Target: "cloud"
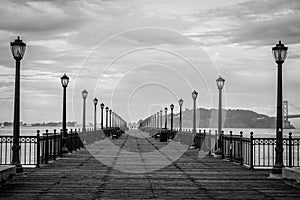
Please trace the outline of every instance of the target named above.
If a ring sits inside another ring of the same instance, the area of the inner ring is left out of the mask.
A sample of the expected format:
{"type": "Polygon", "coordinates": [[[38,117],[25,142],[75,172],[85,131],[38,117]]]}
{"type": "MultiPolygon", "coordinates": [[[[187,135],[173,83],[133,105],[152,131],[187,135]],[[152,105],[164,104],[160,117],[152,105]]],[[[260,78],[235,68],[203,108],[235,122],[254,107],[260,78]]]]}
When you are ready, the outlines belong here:
{"type": "Polygon", "coordinates": [[[14,2],[12,1],[2,0],[0,10],[0,29],[9,31],[14,32],[26,32],[30,33],[37,32],[53,32],[59,30],[66,30],[78,25],[77,24],[81,22],[79,17],[73,14],[79,9],[69,4],[71,12],[70,14],[65,8],[66,7],[61,8],[51,1],[20,1],[14,2]]]}
{"type": "Polygon", "coordinates": [[[291,44],[299,43],[300,39],[300,21],[298,20],[300,17],[300,2],[296,0],[285,1],[275,0],[266,0],[262,1],[252,0],[239,3],[235,5],[221,7],[210,9],[205,12],[201,12],[193,16],[208,22],[208,28],[203,30],[201,27],[195,28],[191,30],[187,30],[186,34],[198,41],[204,41],[204,45],[211,45],[235,43],[240,45],[257,46],[261,46],[272,45],[280,39],[288,43],[293,43],[291,44]]]}

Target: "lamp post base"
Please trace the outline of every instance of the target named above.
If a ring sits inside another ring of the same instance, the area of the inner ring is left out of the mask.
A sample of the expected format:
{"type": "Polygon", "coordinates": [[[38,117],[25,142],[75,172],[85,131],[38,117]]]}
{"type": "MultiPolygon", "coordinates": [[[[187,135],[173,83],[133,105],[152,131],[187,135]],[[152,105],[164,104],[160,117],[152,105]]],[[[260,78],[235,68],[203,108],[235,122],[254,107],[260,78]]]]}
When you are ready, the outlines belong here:
{"type": "Polygon", "coordinates": [[[269,178],[274,179],[282,179],[282,169],[285,167],[283,166],[279,166],[281,165],[276,166],[276,163],[273,167],[269,176],[269,178]]]}
{"type": "Polygon", "coordinates": [[[217,155],[221,155],[222,153],[221,149],[219,148],[217,148],[215,152],[213,153],[217,155]]]}
{"type": "Polygon", "coordinates": [[[16,163],[15,165],[15,163],[11,163],[12,166],[13,164],[16,168],[16,173],[22,173],[24,171],[22,165],[20,163],[16,163]]]}
{"type": "Polygon", "coordinates": [[[23,171],[23,168],[21,164],[17,165],[16,166],[16,173],[23,173],[24,169],[23,171]]]}

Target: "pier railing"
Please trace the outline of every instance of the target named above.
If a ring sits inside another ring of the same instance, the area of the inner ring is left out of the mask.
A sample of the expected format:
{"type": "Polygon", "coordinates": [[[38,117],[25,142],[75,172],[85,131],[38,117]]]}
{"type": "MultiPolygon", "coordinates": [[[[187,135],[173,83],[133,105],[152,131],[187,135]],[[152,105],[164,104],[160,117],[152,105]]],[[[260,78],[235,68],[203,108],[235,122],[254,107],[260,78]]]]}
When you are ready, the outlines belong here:
{"type": "MultiPolygon", "coordinates": [[[[256,138],[253,132],[250,133],[250,137],[244,137],[242,131],[238,134],[234,134],[231,130],[229,134],[222,134],[220,143],[221,147],[221,157],[232,162],[237,162],[241,165],[245,165],[251,168],[271,168],[275,163],[275,156],[276,138],[262,138],[258,137],[256,138]]],[[[216,152],[218,140],[217,132],[213,133],[211,131],[201,130],[195,133],[191,132],[188,128],[182,131],[174,130],[171,134],[170,130],[149,128],[142,128],[143,131],[147,131],[152,136],[163,142],[167,142],[169,140],[174,140],[186,145],[192,146],[205,152],[212,153],[216,152]]],[[[290,132],[288,138],[283,138],[283,157],[284,165],[288,167],[300,167],[300,138],[293,138],[290,132]]]]}
{"type": "MultiPolygon", "coordinates": [[[[59,157],[62,157],[64,153],[76,151],[82,148],[86,145],[90,145],[99,140],[103,139],[108,136],[115,136],[117,139],[123,132],[122,130],[116,127],[112,127],[111,129],[102,131],[103,130],[97,130],[96,132],[92,129],[88,129],[84,132],[70,129],[64,138],[61,129],[58,133],[55,129],[50,133],[47,129],[43,134],[38,130],[36,135],[30,136],[20,136],[20,161],[22,165],[27,166],[38,167],[42,164],[47,164],[51,160],[55,160],[59,157]]],[[[0,136],[0,165],[7,165],[11,164],[12,156],[13,136],[0,136]]]]}
{"type": "MultiPolygon", "coordinates": [[[[232,135],[232,132],[229,133],[231,134],[222,136],[224,157],[228,158],[232,161],[240,162],[241,165],[246,165],[252,168],[265,167],[263,168],[272,167],[275,163],[275,156],[276,138],[255,138],[252,132],[250,134],[250,138],[243,137],[243,133],[241,131],[240,135],[232,135]]],[[[299,153],[300,147],[300,138],[293,138],[290,132],[288,138],[283,138],[283,162],[285,166],[290,167],[296,167],[300,166],[300,157],[299,153]]]]}

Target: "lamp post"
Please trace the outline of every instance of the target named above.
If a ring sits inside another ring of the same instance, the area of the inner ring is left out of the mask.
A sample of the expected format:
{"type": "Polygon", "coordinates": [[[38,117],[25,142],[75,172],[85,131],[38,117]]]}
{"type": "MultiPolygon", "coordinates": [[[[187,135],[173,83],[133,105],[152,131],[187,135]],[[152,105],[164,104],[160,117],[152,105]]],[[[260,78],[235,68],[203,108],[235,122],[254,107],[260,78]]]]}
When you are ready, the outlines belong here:
{"type": "Polygon", "coordinates": [[[96,108],[98,101],[98,99],[96,98],[93,99],[94,107],[94,132],[96,132],[97,124],[97,122],[96,115],[97,117],[96,113],[97,109],[96,108]]]}
{"type": "Polygon", "coordinates": [[[109,108],[108,107],[104,108],[106,109],[106,131],[108,128],[108,114],[109,108]]]}
{"type": "Polygon", "coordinates": [[[276,145],[275,152],[276,150],[275,164],[272,169],[272,174],[281,174],[282,172],[282,167],[284,167],[283,160],[283,142],[282,135],[283,131],[282,118],[282,65],[286,59],[288,47],[285,47],[279,40],[279,42],[276,46],[272,48],[273,55],[278,68],[277,79],[277,112],[276,133],[276,145]]]}
{"type": "Polygon", "coordinates": [[[166,106],[165,108],[165,128],[167,131],[167,112],[168,108],[166,106]]]}
{"type": "Polygon", "coordinates": [[[172,104],[170,105],[171,113],[171,134],[173,131],[173,113],[174,105],[172,104]]]}
{"type": "Polygon", "coordinates": [[[224,86],[225,80],[225,78],[224,80],[221,76],[217,79],[216,80],[217,85],[219,92],[219,100],[218,117],[218,142],[217,149],[215,153],[217,154],[221,154],[221,147],[222,143],[221,139],[222,127],[222,90],[224,86]]]}
{"type": "Polygon", "coordinates": [[[67,137],[66,120],[66,89],[68,85],[69,81],[69,77],[65,74],[61,77],[61,82],[63,89],[63,118],[62,123],[63,135],[65,139],[67,137]]]}
{"type": "Polygon", "coordinates": [[[103,114],[104,104],[102,103],[100,104],[101,110],[101,128],[103,131],[103,114]]]}
{"type": "Polygon", "coordinates": [[[192,93],[193,103],[193,131],[192,129],[193,133],[196,133],[196,101],[198,93],[194,90],[192,93]]]}
{"type": "Polygon", "coordinates": [[[82,131],[85,132],[86,132],[86,99],[88,94],[89,93],[85,90],[82,91],[83,105],[83,124],[82,131]]]}
{"type": "Polygon", "coordinates": [[[110,126],[110,130],[112,126],[112,110],[110,108],[109,112],[110,116],[110,124],[109,122],[110,126]]]}
{"type": "Polygon", "coordinates": [[[16,172],[23,172],[23,169],[21,164],[20,163],[20,156],[19,158],[21,148],[19,144],[20,130],[20,62],[23,57],[25,53],[26,48],[26,44],[21,40],[19,36],[18,37],[15,41],[10,43],[10,46],[13,57],[15,59],[16,63],[15,87],[14,106],[14,110],[13,137],[12,156],[12,160],[11,164],[16,166],[16,172]]]}
{"type": "Polygon", "coordinates": [[[179,126],[179,130],[181,133],[182,129],[182,109],[183,101],[184,100],[180,99],[178,101],[180,108],[180,115],[179,126]]]}

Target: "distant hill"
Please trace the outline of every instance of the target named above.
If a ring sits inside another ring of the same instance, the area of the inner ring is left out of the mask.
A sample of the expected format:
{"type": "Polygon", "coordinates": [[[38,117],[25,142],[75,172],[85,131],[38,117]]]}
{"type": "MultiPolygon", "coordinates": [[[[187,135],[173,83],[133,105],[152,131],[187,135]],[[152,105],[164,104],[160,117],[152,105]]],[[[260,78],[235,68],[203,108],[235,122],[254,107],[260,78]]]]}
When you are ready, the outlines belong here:
{"type": "MultiPolygon", "coordinates": [[[[227,110],[222,110],[223,116],[224,128],[275,128],[276,125],[275,118],[262,114],[260,114],[250,110],[234,109],[229,109],[227,110]]],[[[214,109],[207,109],[201,108],[197,109],[196,116],[197,114],[196,123],[198,128],[202,128],[213,127],[217,128],[218,120],[218,110],[214,109]]],[[[193,119],[193,109],[185,109],[182,114],[183,127],[192,127],[193,119]]],[[[179,127],[179,112],[174,115],[174,127],[179,127]]],[[[170,124],[170,114],[168,117],[168,127],[170,124]]],[[[290,128],[294,128],[291,124],[290,128]]]]}

